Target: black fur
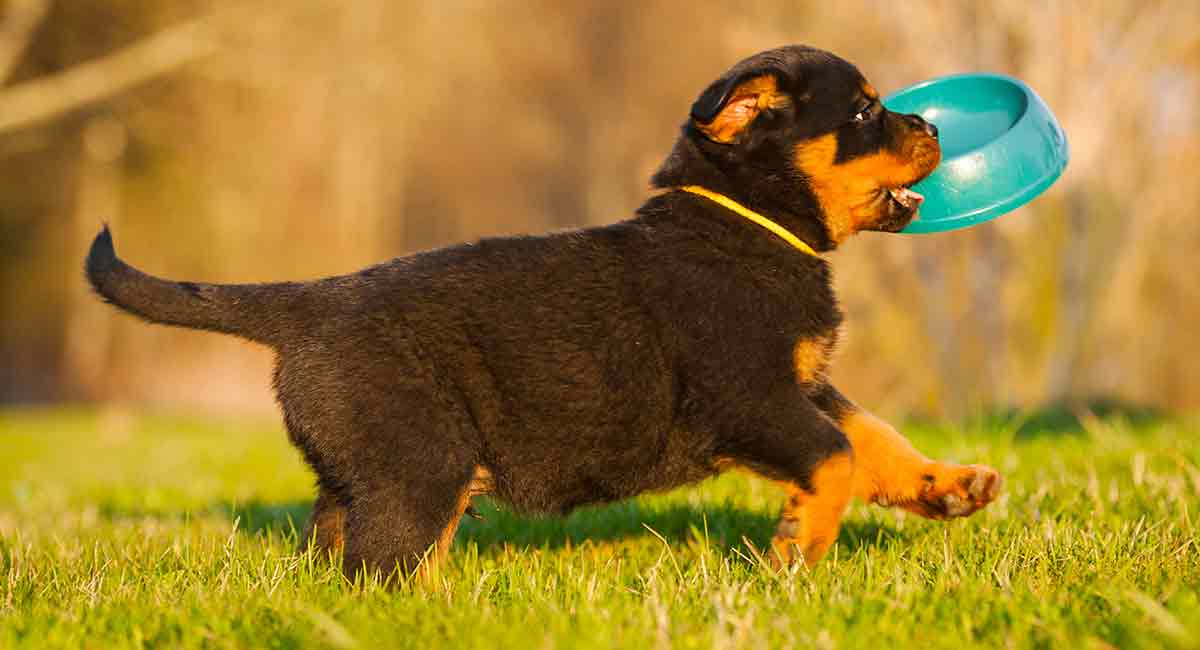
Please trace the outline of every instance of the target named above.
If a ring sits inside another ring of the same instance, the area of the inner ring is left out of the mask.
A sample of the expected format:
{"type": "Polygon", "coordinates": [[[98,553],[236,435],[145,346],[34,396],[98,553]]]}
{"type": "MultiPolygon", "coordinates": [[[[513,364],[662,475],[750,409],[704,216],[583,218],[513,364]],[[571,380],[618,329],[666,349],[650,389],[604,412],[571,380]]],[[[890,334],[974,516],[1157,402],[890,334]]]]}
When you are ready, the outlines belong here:
{"type": "MultiPolygon", "coordinates": [[[[316,472],[322,493],[345,509],[345,566],[411,567],[456,516],[456,504],[478,467],[491,472],[493,496],[521,512],[563,513],[583,504],[610,501],[700,480],[717,472],[717,460],[728,459],[778,479],[807,486],[814,465],[850,446],[828,415],[847,404],[831,386],[798,383],[791,355],[798,339],[835,336],[841,322],[826,260],[803,254],[758,226],[699,196],[670,190],[646,202],[632,219],[604,227],[540,236],[488,239],[398,259],[343,276],[310,282],[234,286],[171,282],[143,274],[117,259],[107,227],[97,237],[86,262],[87,278],[104,299],[149,321],[230,333],[274,347],[278,356],[274,382],[290,437],[316,472]]],[[[831,248],[816,202],[782,152],[789,143],[833,129],[828,111],[844,112],[862,76],[841,58],[809,48],[783,48],[746,61],[704,93],[693,110],[709,116],[728,96],[729,79],[763,71],[775,72],[797,102],[786,114],[761,116],[742,143],[727,147],[708,142],[689,124],[654,182],[666,188],[695,183],[722,192],[783,223],[818,249],[831,248]]]]}
{"type": "Polygon", "coordinates": [[[85,262],[86,277],[95,291],[106,301],[150,322],[209,330],[239,336],[252,341],[272,345],[293,335],[295,327],[304,328],[296,319],[312,315],[296,310],[295,300],[300,294],[301,285],[297,283],[226,285],[168,281],[145,274],[117,259],[109,227],[105,225],[92,244],[85,262]]]}

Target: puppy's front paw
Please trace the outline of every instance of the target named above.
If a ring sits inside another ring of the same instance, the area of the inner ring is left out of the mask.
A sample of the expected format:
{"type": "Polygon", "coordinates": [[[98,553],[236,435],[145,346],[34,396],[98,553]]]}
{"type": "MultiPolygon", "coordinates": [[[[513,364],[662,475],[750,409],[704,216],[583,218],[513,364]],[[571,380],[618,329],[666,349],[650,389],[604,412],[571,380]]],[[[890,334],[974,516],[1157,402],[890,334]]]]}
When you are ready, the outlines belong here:
{"type": "Polygon", "coordinates": [[[998,497],[1004,480],[997,471],[985,465],[975,465],[963,466],[938,464],[922,477],[924,484],[916,501],[910,504],[908,509],[928,518],[939,519],[968,516],[981,509],[998,497]]]}

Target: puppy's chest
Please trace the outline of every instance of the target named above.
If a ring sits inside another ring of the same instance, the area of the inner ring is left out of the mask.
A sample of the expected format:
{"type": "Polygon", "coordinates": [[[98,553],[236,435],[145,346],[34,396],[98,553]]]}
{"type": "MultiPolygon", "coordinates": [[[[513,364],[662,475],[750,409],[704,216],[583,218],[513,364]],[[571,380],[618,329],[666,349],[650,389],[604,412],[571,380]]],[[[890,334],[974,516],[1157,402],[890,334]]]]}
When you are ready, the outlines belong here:
{"type": "MultiPolygon", "coordinates": [[[[814,277],[810,274],[792,278],[783,274],[759,285],[766,324],[779,335],[790,357],[787,361],[794,381],[800,384],[816,384],[825,382],[838,341],[843,316],[828,277],[814,277]]],[[[775,354],[781,352],[780,348],[772,346],[775,354]]]]}
{"type": "Polygon", "coordinates": [[[825,382],[839,340],[842,321],[842,314],[835,300],[829,295],[829,300],[817,310],[822,317],[797,321],[791,336],[791,366],[796,381],[800,384],[816,384],[825,382]]]}
{"type": "Polygon", "coordinates": [[[824,382],[827,378],[829,366],[836,348],[838,337],[838,328],[834,327],[823,333],[803,335],[798,336],[792,348],[792,357],[791,361],[796,381],[801,384],[812,384],[824,382]]]}

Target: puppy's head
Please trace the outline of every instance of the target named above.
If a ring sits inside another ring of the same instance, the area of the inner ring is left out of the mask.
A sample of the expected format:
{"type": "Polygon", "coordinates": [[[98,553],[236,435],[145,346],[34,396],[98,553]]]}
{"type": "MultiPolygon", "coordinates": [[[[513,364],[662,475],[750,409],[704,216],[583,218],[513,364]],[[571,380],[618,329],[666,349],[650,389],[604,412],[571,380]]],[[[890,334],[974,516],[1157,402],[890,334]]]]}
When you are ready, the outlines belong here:
{"type": "Polygon", "coordinates": [[[907,188],[933,172],[941,157],[936,128],[918,116],[893,113],[883,107],[875,90],[853,65],[827,52],[803,46],[791,46],[764,52],[744,60],[710,85],[694,104],[675,151],[652,181],[661,187],[697,184],[728,193],[775,218],[782,212],[790,221],[817,220],[828,247],[834,247],[851,235],[862,230],[899,231],[915,218],[922,198],[907,188]]]}

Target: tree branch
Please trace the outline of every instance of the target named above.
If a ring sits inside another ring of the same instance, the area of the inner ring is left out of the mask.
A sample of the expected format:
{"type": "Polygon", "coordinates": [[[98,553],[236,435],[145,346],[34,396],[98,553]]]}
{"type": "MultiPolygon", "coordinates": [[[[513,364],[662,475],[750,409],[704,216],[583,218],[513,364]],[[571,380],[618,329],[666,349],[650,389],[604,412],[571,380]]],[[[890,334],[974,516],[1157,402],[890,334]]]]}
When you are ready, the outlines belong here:
{"type": "Polygon", "coordinates": [[[57,74],[24,82],[0,91],[0,135],[35,124],[100,101],[192,62],[216,53],[219,49],[213,16],[206,16],[168,28],[104,57],[77,65],[57,74]]]}
{"type": "Polygon", "coordinates": [[[29,44],[37,27],[45,16],[51,4],[50,0],[10,0],[7,13],[0,25],[0,84],[7,80],[29,44]]]}

